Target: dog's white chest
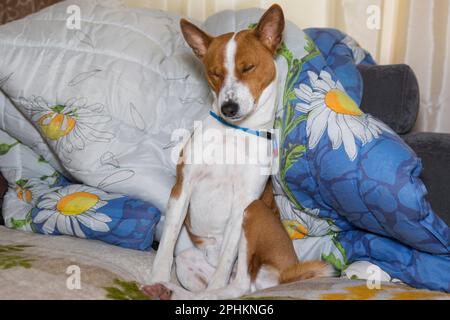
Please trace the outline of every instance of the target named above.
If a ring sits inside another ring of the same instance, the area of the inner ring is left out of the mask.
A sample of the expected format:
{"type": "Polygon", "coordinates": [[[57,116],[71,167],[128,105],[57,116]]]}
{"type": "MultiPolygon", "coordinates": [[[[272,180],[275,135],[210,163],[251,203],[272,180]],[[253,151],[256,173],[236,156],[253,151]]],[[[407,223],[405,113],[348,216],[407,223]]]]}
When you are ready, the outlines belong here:
{"type": "MultiPolygon", "coordinates": [[[[250,203],[259,198],[266,184],[271,161],[271,141],[242,131],[222,126],[214,121],[204,121],[203,128],[203,135],[196,133],[193,137],[186,151],[187,161],[194,162],[185,166],[185,173],[193,180],[189,209],[189,217],[192,233],[202,238],[204,250],[209,252],[209,256],[218,254],[225,230],[236,212],[243,214],[244,210],[250,203]],[[198,163],[198,152],[202,152],[203,163],[198,163]],[[202,146],[197,145],[201,141],[202,146]]],[[[212,261],[217,260],[211,256],[212,261]]]]}

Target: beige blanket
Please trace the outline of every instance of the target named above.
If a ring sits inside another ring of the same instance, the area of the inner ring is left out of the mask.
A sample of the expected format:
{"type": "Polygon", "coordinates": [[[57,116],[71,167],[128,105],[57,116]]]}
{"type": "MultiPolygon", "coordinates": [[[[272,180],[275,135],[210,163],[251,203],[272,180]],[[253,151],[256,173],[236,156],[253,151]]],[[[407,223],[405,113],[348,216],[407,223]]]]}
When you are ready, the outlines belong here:
{"type": "MultiPolygon", "coordinates": [[[[148,299],[139,290],[139,284],[149,282],[150,270],[155,252],[144,252],[125,249],[105,244],[98,241],[79,239],[63,236],[46,236],[21,232],[0,227],[0,299],[148,299]]],[[[242,299],[302,299],[337,300],[354,299],[360,300],[373,299],[450,299],[450,295],[423,290],[417,290],[402,285],[382,284],[380,289],[369,289],[364,281],[331,278],[294,283],[276,287],[244,297],[242,299]]]]}

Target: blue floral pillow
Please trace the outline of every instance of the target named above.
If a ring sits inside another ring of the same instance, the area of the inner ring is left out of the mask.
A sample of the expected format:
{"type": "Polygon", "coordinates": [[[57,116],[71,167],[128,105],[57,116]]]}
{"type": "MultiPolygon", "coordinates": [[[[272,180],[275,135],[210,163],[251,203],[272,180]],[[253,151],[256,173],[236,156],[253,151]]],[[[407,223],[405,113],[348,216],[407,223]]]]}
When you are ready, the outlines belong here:
{"type": "Polygon", "coordinates": [[[148,250],[153,242],[154,229],[160,218],[160,211],[148,203],[125,196],[107,193],[99,189],[77,184],[71,184],[63,177],[58,187],[52,187],[53,190],[40,196],[31,212],[32,225],[35,232],[54,235],[69,235],[82,238],[95,239],[126,248],[142,250],[148,250]]]}
{"type": "Polygon", "coordinates": [[[320,208],[321,216],[331,219],[342,230],[348,230],[356,227],[397,239],[410,246],[430,253],[443,254],[448,253],[448,227],[434,214],[425,198],[426,190],[419,177],[421,169],[421,161],[414,153],[393,131],[380,121],[367,114],[362,113],[355,102],[346,93],[339,81],[333,79],[330,73],[323,69],[317,72],[307,71],[307,77],[296,90],[296,108],[300,116],[306,115],[305,121],[298,128],[306,147],[305,157],[292,166],[291,172],[297,172],[294,179],[287,179],[288,183],[296,183],[302,180],[302,189],[296,193],[301,203],[307,207],[320,208]]]}
{"type": "MultiPolygon", "coordinates": [[[[359,107],[361,99],[360,81],[352,82],[352,78],[358,78],[351,70],[357,71],[355,66],[338,77],[328,62],[330,58],[318,53],[318,47],[309,42],[308,48],[310,55],[305,59],[292,61],[292,71],[288,73],[288,91],[282,127],[282,159],[281,166],[282,178],[293,196],[297,204],[312,210],[319,209],[321,218],[326,218],[341,231],[359,228],[396,239],[414,248],[436,254],[449,254],[449,227],[435,215],[425,198],[426,190],[419,176],[422,168],[420,160],[401,138],[382,122],[368,114],[364,114],[359,107]],[[295,157],[288,157],[291,149],[303,146],[302,152],[297,152],[295,157]]],[[[334,57],[332,67],[351,63],[346,54],[335,49],[327,52],[334,57]]],[[[315,33],[315,39],[320,45],[322,41],[329,42],[329,29],[315,33]]],[[[341,48],[344,39],[334,41],[334,46],[341,48]]],[[[286,59],[291,59],[292,55],[283,54],[286,59]]],[[[351,54],[350,47],[346,50],[351,54]]]]}
{"type": "Polygon", "coordinates": [[[66,235],[89,239],[95,239],[126,248],[141,250],[149,250],[152,244],[156,226],[160,218],[160,212],[156,207],[149,203],[118,194],[112,194],[93,187],[79,184],[73,184],[57,171],[44,159],[36,154],[29,148],[4,132],[0,130],[0,169],[2,174],[8,182],[9,187],[3,202],[2,212],[6,226],[14,229],[51,235],[66,235]]]}
{"type": "Polygon", "coordinates": [[[353,261],[363,260],[370,261],[388,272],[391,276],[414,286],[446,291],[450,291],[450,229],[433,211],[425,198],[426,189],[419,177],[422,168],[421,161],[402,139],[383,123],[360,110],[362,81],[356,67],[357,63],[374,63],[355,42],[336,30],[324,29],[308,30],[310,37],[305,37],[304,53],[291,51],[289,43],[285,43],[279,51],[278,63],[287,65],[287,75],[282,108],[276,123],[280,131],[280,172],[276,180],[290,201],[282,212],[282,219],[287,221],[288,231],[296,230],[294,244],[301,252],[316,252],[342,272],[353,261]],[[319,246],[310,238],[319,238],[332,241],[319,246]]]}

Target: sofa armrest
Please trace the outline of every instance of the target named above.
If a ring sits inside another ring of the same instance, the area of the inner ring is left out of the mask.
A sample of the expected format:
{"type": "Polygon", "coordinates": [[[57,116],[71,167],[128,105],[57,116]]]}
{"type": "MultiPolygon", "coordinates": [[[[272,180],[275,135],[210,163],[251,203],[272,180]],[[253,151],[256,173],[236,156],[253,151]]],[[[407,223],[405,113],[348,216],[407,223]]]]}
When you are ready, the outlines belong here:
{"type": "Polygon", "coordinates": [[[406,65],[398,65],[374,66],[360,65],[358,68],[363,79],[364,86],[363,97],[361,105],[362,110],[370,114],[383,121],[399,134],[406,134],[410,132],[414,126],[417,119],[419,107],[419,88],[417,79],[412,69],[406,65]]]}
{"type": "Polygon", "coordinates": [[[402,137],[417,154],[422,159],[423,167],[421,178],[427,188],[428,192],[427,198],[436,214],[444,220],[450,226],[450,172],[449,168],[450,158],[450,134],[428,133],[414,133],[402,137]]]}

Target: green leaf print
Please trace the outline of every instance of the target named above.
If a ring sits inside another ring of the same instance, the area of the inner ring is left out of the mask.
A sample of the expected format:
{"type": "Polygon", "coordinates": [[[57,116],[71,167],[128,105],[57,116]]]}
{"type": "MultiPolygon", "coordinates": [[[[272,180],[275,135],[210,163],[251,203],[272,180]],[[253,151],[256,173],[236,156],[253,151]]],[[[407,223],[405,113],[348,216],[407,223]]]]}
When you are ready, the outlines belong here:
{"type": "Polygon", "coordinates": [[[294,129],[302,122],[307,120],[308,116],[307,115],[303,115],[301,116],[294,119],[294,120],[287,124],[287,126],[284,131],[287,136],[293,129],[294,129]]]}
{"type": "Polygon", "coordinates": [[[38,159],[38,162],[41,163],[48,163],[48,161],[46,161],[44,157],[41,155],[40,155],[38,159]]]}
{"type": "Polygon", "coordinates": [[[16,143],[10,144],[4,144],[6,143],[0,144],[0,156],[2,156],[8,153],[12,148],[21,143],[18,141],[14,142],[16,143]]]}
{"type": "Polygon", "coordinates": [[[22,267],[28,269],[32,266],[31,262],[35,260],[33,260],[20,253],[22,253],[26,248],[33,247],[28,245],[0,245],[0,269],[10,269],[16,267],[22,267]]]}
{"type": "Polygon", "coordinates": [[[307,61],[321,54],[319,49],[313,41],[309,36],[306,36],[306,40],[307,42],[304,48],[308,53],[308,55],[301,59],[307,61]]]}
{"type": "Polygon", "coordinates": [[[279,55],[285,58],[288,65],[288,72],[286,78],[283,96],[283,104],[284,110],[282,118],[277,118],[275,122],[276,126],[281,129],[281,138],[280,144],[281,148],[280,177],[281,183],[283,190],[293,204],[300,210],[304,209],[289,188],[286,181],[286,175],[288,171],[300,158],[304,156],[306,149],[306,145],[296,145],[290,144],[286,146],[286,139],[288,135],[304,121],[307,121],[308,115],[303,115],[295,118],[295,106],[292,102],[297,98],[293,87],[297,82],[303,69],[304,64],[315,57],[320,54],[318,48],[310,38],[306,37],[305,51],[308,52],[306,56],[300,59],[296,59],[285,43],[283,42],[277,52],[279,55]]]}
{"type": "Polygon", "coordinates": [[[322,260],[323,260],[331,265],[338,271],[341,273],[347,267],[343,262],[334,255],[334,253],[330,253],[329,255],[323,254],[322,255],[322,260]]]}
{"type": "Polygon", "coordinates": [[[30,180],[26,179],[21,179],[16,181],[16,185],[23,188],[28,182],[30,180]]]}
{"type": "Polygon", "coordinates": [[[25,218],[26,219],[17,219],[11,218],[10,220],[11,228],[14,229],[21,229],[26,226],[32,224],[32,210],[30,210],[27,214],[25,218]]]}
{"type": "Polygon", "coordinates": [[[276,118],[275,121],[274,128],[277,129],[281,129],[282,125],[282,120],[280,118],[276,118]]]}
{"type": "Polygon", "coordinates": [[[295,117],[295,108],[291,102],[292,100],[296,99],[295,93],[292,89],[293,84],[297,81],[302,69],[299,59],[294,59],[292,52],[287,47],[284,41],[277,52],[285,58],[288,64],[288,72],[285,84],[283,99],[284,112],[283,119],[277,119],[275,123],[281,123],[281,139],[280,143],[281,149],[281,161],[280,166],[281,170],[280,174],[282,187],[285,193],[293,204],[299,209],[303,209],[303,207],[298,201],[287,185],[285,177],[287,172],[298,159],[303,155],[306,150],[306,146],[299,145],[295,146],[291,144],[286,147],[285,144],[285,140],[289,133],[298,126],[301,122],[306,120],[306,117],[295,117]]]}
{"type": "Polygon", "coordinates": [[[332,238],[333,243],[340,253],[342,255],[344,263],[344,266],[347,267],[348,265],[347,254],[346,256],[345,250],[342,245],[337,239],[337,234],[338,233],[334,232],[332,238]]]}
{"type": "Polygon", "coordinates": [[[292,52],[289,50],[284,41],[280,46],[277,51],[277,55],[279,55],[285,58],[288,63],[289,68],[290,67],[292,66],[293,56],[292,52]]]}
{"type": "Polygon", "coordinates": [[[51,175],[46,175],[42,176],[39,178],[41,181],[45,181],[49,179],[54,179],[54,182],[50,183],[49,186],[52,187],[58,184],[59,184],[60,178],[61,180],[61,175],[56,171],[51,175]]]}
{"type": "Polygon", "coordinates": [[[56,105],[49,108],[56,113],[60,113],[64,110],[65,106],[63,105],[56,105]]]}
{"type": "Polygon", "coordinates": [[[20,229],[27,225],[28,223],[27,219],[17,219],[11,218],[10,222],[11,226],[11,228],[17,230],[15,229],[20,229]]]}
{"type": "Polygon", "coordinates": [[[306,147],[303,145],[295,145],[289,144],[288,148],[288,152],[286,154],[285,165],[283,169],[284,171],[288,171],[299,159],[306,151],[306,147]]]}
{"type": "Polygon", "coordinates": [[[151,300],[151,298],[143,293],[139,288],[137,283],[133,281],[130,282],[118,279],[114,279],[114,286],[103,288],[107,291],[106,297],[110,299],[117,300],[151,300]]]}
{"type": "Polygon", "coordinates": [[[254,29],[257,25],[257,23],[252,23],[248,25],[248,29],[254,29]]]}

